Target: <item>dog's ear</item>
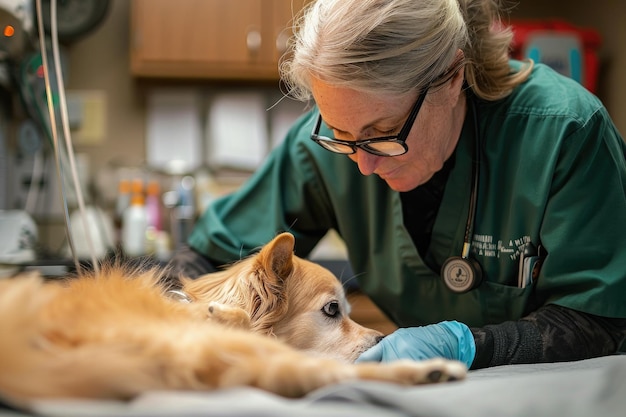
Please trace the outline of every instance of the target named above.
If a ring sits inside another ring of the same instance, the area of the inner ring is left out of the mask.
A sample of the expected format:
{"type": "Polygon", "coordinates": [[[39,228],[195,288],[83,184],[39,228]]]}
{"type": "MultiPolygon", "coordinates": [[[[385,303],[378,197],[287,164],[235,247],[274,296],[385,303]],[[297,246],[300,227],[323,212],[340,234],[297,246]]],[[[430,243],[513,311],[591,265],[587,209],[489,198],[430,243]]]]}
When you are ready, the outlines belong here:
{"type": "Polygon", "coordinates": [[[293,254],[295,242],[293,235],[286,233],[282,233],[265,245],[255,257],[256,266],[253,280],[249,281],[254,294],[249,300],[248,310],[250,314],[252,330],[263,333],[269,334],[273,333],[272,326],[285,315],[287,310],[287,303],[285,299],[285,281],[292,273],[294,266],[293,254]]]}
{"type": "Polygon", "coordinates": [[[293,254],[295,243],[295,237],[291,234],[286,232],[277,236],[271,241],[263,247],[259,255],[259,260],[267,273],[273,272],[280,280],[282,280],[292,273],[293,265],[293,254]]]}

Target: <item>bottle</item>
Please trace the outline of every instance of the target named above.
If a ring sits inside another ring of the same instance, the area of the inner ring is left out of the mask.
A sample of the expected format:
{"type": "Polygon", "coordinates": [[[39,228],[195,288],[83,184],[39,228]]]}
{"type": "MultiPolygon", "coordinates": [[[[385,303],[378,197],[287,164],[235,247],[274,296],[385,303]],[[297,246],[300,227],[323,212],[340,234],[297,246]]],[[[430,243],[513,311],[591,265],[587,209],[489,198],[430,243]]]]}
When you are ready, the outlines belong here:
{"type": "Polygon", "coordinates": [[[146,233],[148,226],[148,217],[144,201],[144,197],[142,193],[133,193],[130,206],[124,211],[122,227],[122,237],[121,242],[123,251],[126,256],[133,257],[141,256],[146,254],[146,233]]]}
{"type": "Polygon", "coordinates": [[[160,189],[159,183],[156,181],[150,181],[147,186],[146,199],[146,207],[148,218],[148,226],[152,228],[157,232],[162,230],[161,216],[160,189]]]}
{"type": "Polygon", "coordinates": [[[127,179],[121,179],[118,184],[118,192],[115,211],[115,218],[114,222],[117,229],[121,228],[123,214],[126,209],[130,204],[131,196],[131,182],[127,179]]]}
{"type": "Polygon", "coordinates": [[[144,183],[142,179],[140,178],[136,178],[132,180],[131,185],[131,193],[134,194],[144,194],[144,183]]]}
{"type": "Polygon", "coordinates": [[[178,203],[174,210],[175,223],[172,229],[176,230],[176,235],[175,248],[179,248],[185,245],[193,227],[195,212],[195,202],[194,193],[195,181],[193,177],[189,176],[186,176],[182,178],[178,187],[178,203]]]}

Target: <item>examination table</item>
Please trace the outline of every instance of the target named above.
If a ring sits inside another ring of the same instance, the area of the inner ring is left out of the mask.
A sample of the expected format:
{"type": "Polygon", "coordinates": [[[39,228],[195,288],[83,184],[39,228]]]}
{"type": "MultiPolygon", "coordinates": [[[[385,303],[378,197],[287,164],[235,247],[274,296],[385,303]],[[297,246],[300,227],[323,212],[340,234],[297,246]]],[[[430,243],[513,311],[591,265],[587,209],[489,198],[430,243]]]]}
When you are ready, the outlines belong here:
{"type": "Polygon", "coordinates": [[[322,388],[301,399],[286,399],[251,387],[211,392],[151,392],[128,402],[71,400],[37,401],[13,409],[6,403],[0,404],[0,416],[109,417],[126,416],[139,417],[184,416],[271,417],[307,417],[311,416],[380,417],[415,416],[442,417],[498,417],[517,416],[540,417],[544,416],[569,417],[626,417],[626,355],[614,355],[575,362],[503,366],[469,372],[467,380],[442,384],[411,387],[402,387],[385,383],[356,381],[322,388]]]}

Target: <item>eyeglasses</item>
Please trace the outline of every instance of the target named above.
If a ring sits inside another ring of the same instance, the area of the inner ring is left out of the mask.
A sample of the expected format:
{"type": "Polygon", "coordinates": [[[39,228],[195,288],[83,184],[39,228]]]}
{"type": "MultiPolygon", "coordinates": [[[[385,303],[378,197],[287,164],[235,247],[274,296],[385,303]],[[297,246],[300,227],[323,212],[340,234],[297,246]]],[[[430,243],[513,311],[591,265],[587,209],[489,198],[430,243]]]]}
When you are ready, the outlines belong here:
{"type": "Polygon", "coordinates": [[[347,155],[356,153],[357,149],[361,149],[371,154],[390,157],[405,154],[408,150],[406,140],[415,120],[428,92],[427,87],[419,96],[402,128],[398,135],[373,138],[353,141],[341,140],[320,135],[319,134],[322,121],[321,113],[311,134],[311,139],[327,150],[335,153],[347,155]]]}

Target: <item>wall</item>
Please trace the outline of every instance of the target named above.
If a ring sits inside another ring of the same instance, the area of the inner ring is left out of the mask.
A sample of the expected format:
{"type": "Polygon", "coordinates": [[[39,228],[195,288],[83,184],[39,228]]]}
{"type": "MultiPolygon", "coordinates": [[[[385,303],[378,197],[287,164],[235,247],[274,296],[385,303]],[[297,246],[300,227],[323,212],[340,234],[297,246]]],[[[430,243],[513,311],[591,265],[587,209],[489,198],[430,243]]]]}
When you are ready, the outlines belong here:
{"type": "Polygon", "coordinates": [[[69,64],[69,78],[66,86],[68,90],[101,90],[105,92],[107,122],[106,127],[105,142],[101,145],[76,146],[76,151],[88,153],[93,172],[111,165],[141,165],[145,154],[144,142],[145,128],[145,115],[143,97],[138,83],[130,76],[129,49],[129,18],[130,0],[112,0],[110,13],[105,21],[96,31],[74,44],[68,46],[69,64]]]}

